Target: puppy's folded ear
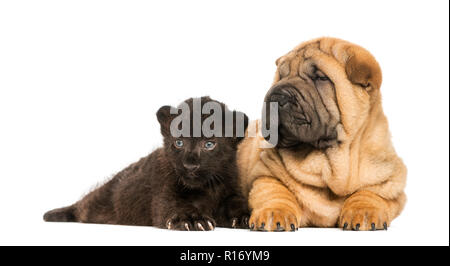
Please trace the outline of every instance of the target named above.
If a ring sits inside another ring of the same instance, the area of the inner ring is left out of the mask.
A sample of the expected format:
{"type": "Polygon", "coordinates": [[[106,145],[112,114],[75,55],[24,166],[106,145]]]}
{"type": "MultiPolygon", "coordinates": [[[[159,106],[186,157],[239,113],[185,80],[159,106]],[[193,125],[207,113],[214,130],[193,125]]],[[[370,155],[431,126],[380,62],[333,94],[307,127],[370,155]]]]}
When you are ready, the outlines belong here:
{"type": "Polygon", "coordinates": [[[361,86],[369,91],[372,89],[378,90],[381,86],[382,78],[381,69],[378,63],[372,55],[368,52],[362,49],[355,48],[349,51],[349,56],[346,63],[345,68],[348,79],[354,84],[361,86]]]}
{"type": "Polygon", "coordinates": [[[165,105],[167,106],[163,106],[157,111],[156,115],[161,128],[161,133],[163,136],[167,136],[170,135],[170,124],[172,120],[174,115],[173,116],[170,112],[173,107],[169,106],[165,105]]]}

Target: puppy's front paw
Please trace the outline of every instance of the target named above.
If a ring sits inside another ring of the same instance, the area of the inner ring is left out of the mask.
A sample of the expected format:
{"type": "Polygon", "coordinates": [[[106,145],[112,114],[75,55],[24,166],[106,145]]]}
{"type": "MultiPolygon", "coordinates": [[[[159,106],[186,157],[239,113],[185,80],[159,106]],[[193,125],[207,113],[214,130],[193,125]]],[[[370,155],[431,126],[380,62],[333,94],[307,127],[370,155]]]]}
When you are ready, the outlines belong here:
{"type": "Polygon", "coordinates": [[[284,209],[279,209],[266,208],[262,209],[256,210],[253,211],[249,222],[251,230],[266,231],[278,231],[276,232],[285,231],[294,231],[298,229],[298,219],[294,214],[289,211],[284,209]]]}
{"type": "Polygon", "coordinates": [[[216,224],[214,220],[208,216],[199,214],[176,214],[169,218],[166,222],[166,228],[171,230],[192,231],[207,231],[214,230],[216,224]]]}
{"type": "Polygon", "coordinates": [[[339,219],[339,226],[345,230],[366,231],[370,230],[372,231],[385,229],[386,231],[390,221],[386,204],[382,198],[372,193],[364,193],[355,194],[355,195],[346,200],[342,209],[339,219]]]}

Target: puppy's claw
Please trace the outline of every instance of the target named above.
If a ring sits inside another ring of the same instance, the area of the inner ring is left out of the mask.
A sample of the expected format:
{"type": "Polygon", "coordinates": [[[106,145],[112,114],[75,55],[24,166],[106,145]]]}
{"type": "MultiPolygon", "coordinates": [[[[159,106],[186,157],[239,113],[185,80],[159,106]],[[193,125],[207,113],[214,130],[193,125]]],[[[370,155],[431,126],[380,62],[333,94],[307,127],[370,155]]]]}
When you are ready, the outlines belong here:
{"type": "Polygon", "coordinates": [[[360,223],[356,224],[355,230],[358,231],[359,231],[360,227],[360,224],[358,224],[360,223]]]}
{"type": "Polygon", "coordinates": [[[263,223],[265,222],[261,223],[261,225],[259,229],[259,230],[263,230],[264,232],[265,223],[263,223]]]}
{"type": "Polygon", "coordinates": [[[281,226],[280,222],[277,222],[276,225],[277,228],[275,229],[278,231],[285,231],[285,229],[281,226]]]}
{"type": "Polygon", "coordinates": [[[190,231],[190,228],[188,223],[185,223],[184,226],[187,231],[190,231]]]}
{"type": "Polygon", "coordinates": [[[386,222],[384,222],[383,226],[385,231],[386,230],[387,230],[388,227],[386,222]]]}
{"type": "Polygon", "coordinates": [[[371,230],[374,231],[376,230],[375,223],[372,223],[371,226],[371,230]]]}
{"type": "Polygon", "coordinates": [[[348,224],[346,221],[343,226],[343,230],[347,230],[346,229],[348,225],[348,224]]]}
{"type": "Polygon", "coordinates": [[[291,231],[295,231],[295,225],[293,224],[290,225],[291,231]]]}

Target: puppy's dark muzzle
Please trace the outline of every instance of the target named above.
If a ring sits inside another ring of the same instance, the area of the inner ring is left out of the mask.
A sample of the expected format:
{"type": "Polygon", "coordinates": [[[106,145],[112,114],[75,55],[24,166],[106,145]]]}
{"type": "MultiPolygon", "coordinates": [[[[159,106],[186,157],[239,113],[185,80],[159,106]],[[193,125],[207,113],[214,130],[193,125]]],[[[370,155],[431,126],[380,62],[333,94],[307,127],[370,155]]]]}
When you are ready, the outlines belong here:
{"type": "Polygon", "coordinates": [[[270,103],[270,102],[278,104],[279,112],[280,116],[290,117],[289,122],[300,124],[309,123],[309,122],[305,114],[299,101],[299,94],[297,89],[293,86],[289,84],[283,84],[272,87],[266,95],[265,100],[266,104],[270,103]]]}
{"type": "Polygon", "coordinates": [[[278,103],[279,107],[284,108],[286,108],[289,104],[294,105],[296,105],[295,97],[291,91],[295,89],[291,86],[287,85],[283,85],[281,86],[276,86],[272,87],[266,95],[265,99],[265,103],[274,102],[278,103]]]}
{"type": "Polygon", "coordinates": [[[308,120],[308,116],[305,112],[302,104],[305,104],[303,96],[300,93],[296,86],[286,82],[286,83],[277,84],[270,89],[266,95],[265,100],[266,105],[265,113],[263,113],[263,122],[268,129],[270,124],[276,121],[278,129],[278,135],[279,137],[277,147],[288,147],[297,145],[299,143],[298,130],[303,130],[303,126],[310,125],[312,121],[308,120]],[[276,113],[272,111],[267,107],[271,104],[275,103],[278,108],[278,112],[276,113]]]}

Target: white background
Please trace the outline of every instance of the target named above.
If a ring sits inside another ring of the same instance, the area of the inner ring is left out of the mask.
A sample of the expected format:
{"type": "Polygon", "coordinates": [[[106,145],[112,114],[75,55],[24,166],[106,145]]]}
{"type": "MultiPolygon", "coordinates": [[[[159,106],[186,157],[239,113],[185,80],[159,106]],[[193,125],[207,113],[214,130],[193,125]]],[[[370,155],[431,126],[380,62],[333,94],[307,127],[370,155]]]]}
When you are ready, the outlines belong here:
{"type": "Polygon", "coordinates": [[[31,244],[182,245],[388,245],[449,244],[449,34],[448,1],[202,1],[61,1],[16,1],[0,1],[0,244],[15,245],[31,244]],[[334,36],[362,45],[374,54],[383,69],[384,79],[382,87],[384,110],[389,119],[394,145],[408,167],[407,204],[401,216],[394,221],[388,231],[366,232],[343,232],[337,229],[304,228],[294,233],[263,233],[222,229],[211,232],[173,232],[147,227],[52,223],[43,223],[42,216],[45,211],[73,203],[91,188],[160,145],[161,139],[155,113],[160,106],[167,104],[176,105],[187,97],[207,95],[225,102],[232,108],[246,112],[252,120],[259,118],[263,98],[271,83],[275,69],[275,60],[303,41],[320,36],[334,36]]]}

